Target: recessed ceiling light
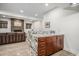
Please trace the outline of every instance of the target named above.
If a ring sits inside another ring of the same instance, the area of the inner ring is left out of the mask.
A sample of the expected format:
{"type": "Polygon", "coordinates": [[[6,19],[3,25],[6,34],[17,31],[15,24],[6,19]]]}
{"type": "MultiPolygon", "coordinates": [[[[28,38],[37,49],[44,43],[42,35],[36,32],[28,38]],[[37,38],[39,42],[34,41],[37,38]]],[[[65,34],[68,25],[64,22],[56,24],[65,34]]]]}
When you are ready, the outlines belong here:
{"type": "Polygon", "coordinates": [[[45,6],[48,6],[48,3],[45,3],[45,6]]]}
{"type": "Polygon", "coordinates": [[[21,10],[20,9],[20,13],[23,13],[25,11],[21,10]]]}
{"type": "Polygon", "coordinates": [[[72,3],[72,6],[71,7],[77,6],[77,3],[72,3]]]}
{"type": "Polygon", "coordinates": [[[4,18],[7,16],[2,16],[4,18]]]}
{"type": "Polygon", "coordinates": [[[35,16],[38,16],[38,14],[35,14],[35,16]]]}
{"type": "Polygon", "coordinates": [[[78,3],[74,3],[72,4],[76,4],[78,3]]]}

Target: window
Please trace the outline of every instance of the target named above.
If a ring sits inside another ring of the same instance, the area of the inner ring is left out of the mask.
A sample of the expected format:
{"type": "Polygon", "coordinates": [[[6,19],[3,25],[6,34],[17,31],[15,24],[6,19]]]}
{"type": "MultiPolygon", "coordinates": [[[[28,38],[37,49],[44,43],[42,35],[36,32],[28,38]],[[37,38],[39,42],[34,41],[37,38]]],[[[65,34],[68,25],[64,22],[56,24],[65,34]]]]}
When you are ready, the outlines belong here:
{"type": "Polygon", "coordinates": [[[0,28],[7,28],[7,23],[8,25],[7,21],[0,21],[0,28]]]}
{"type": "Polygon", "coordinates": [[[26,23],[26,29],[31,29],[32,24],[30,23],[26,23]]]}

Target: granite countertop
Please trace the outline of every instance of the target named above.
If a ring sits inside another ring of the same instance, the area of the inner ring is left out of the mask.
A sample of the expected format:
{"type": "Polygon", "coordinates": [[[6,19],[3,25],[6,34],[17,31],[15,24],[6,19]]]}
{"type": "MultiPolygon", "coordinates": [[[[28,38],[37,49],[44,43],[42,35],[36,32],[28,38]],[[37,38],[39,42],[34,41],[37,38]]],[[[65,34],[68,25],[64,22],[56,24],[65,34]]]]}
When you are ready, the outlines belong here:
{"type": "Polygon", "coordinates": [[[34,37],[46,37],[51,36],[60,35],[64,35],[62,34],[33,34],[34,37]]]}

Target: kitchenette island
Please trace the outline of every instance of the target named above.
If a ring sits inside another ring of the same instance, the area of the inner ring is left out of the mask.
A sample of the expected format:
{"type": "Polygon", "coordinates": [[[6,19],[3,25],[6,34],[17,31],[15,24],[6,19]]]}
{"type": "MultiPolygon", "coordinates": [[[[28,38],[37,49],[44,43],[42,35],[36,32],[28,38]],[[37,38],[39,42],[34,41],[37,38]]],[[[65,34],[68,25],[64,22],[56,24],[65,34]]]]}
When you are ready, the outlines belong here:
{"type": "Polygon", "coordinates": [[[32,32],[30,32],[28,40],[29,42],[29,44],[32,49],[31,53],[34,55],[42,56],[46,56],[51,55],[61,50],[63,50],[64,46],[64,35],[62,34],[50,34],[52,35],[48,34],[32,34],[32,32]]]}

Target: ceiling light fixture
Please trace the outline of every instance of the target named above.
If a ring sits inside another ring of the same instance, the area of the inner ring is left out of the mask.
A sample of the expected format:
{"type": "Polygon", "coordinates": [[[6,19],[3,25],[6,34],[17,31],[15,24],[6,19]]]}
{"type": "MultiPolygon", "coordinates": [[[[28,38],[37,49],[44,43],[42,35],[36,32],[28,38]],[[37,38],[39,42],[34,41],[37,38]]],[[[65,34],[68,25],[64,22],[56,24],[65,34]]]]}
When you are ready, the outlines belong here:
{"type": "Polygon", "coordinates": [[[78,3],[74,3],[72,4],[76,4],[78,3]]]}
{"type": "Polygon", "coordinates": [[[49,4],[47,3],[45,3],[46,8],[49,4]]]}
{"type": "Polygon", "coordinates": [[[72,6],[71,7],[77,6],[77,3],[72,3],[72,6]]]}
{"type": "Polygon", "coordinates": [[[21,10],[20,9],[20,13],[23,13],[25,11],[21,10]]]}

